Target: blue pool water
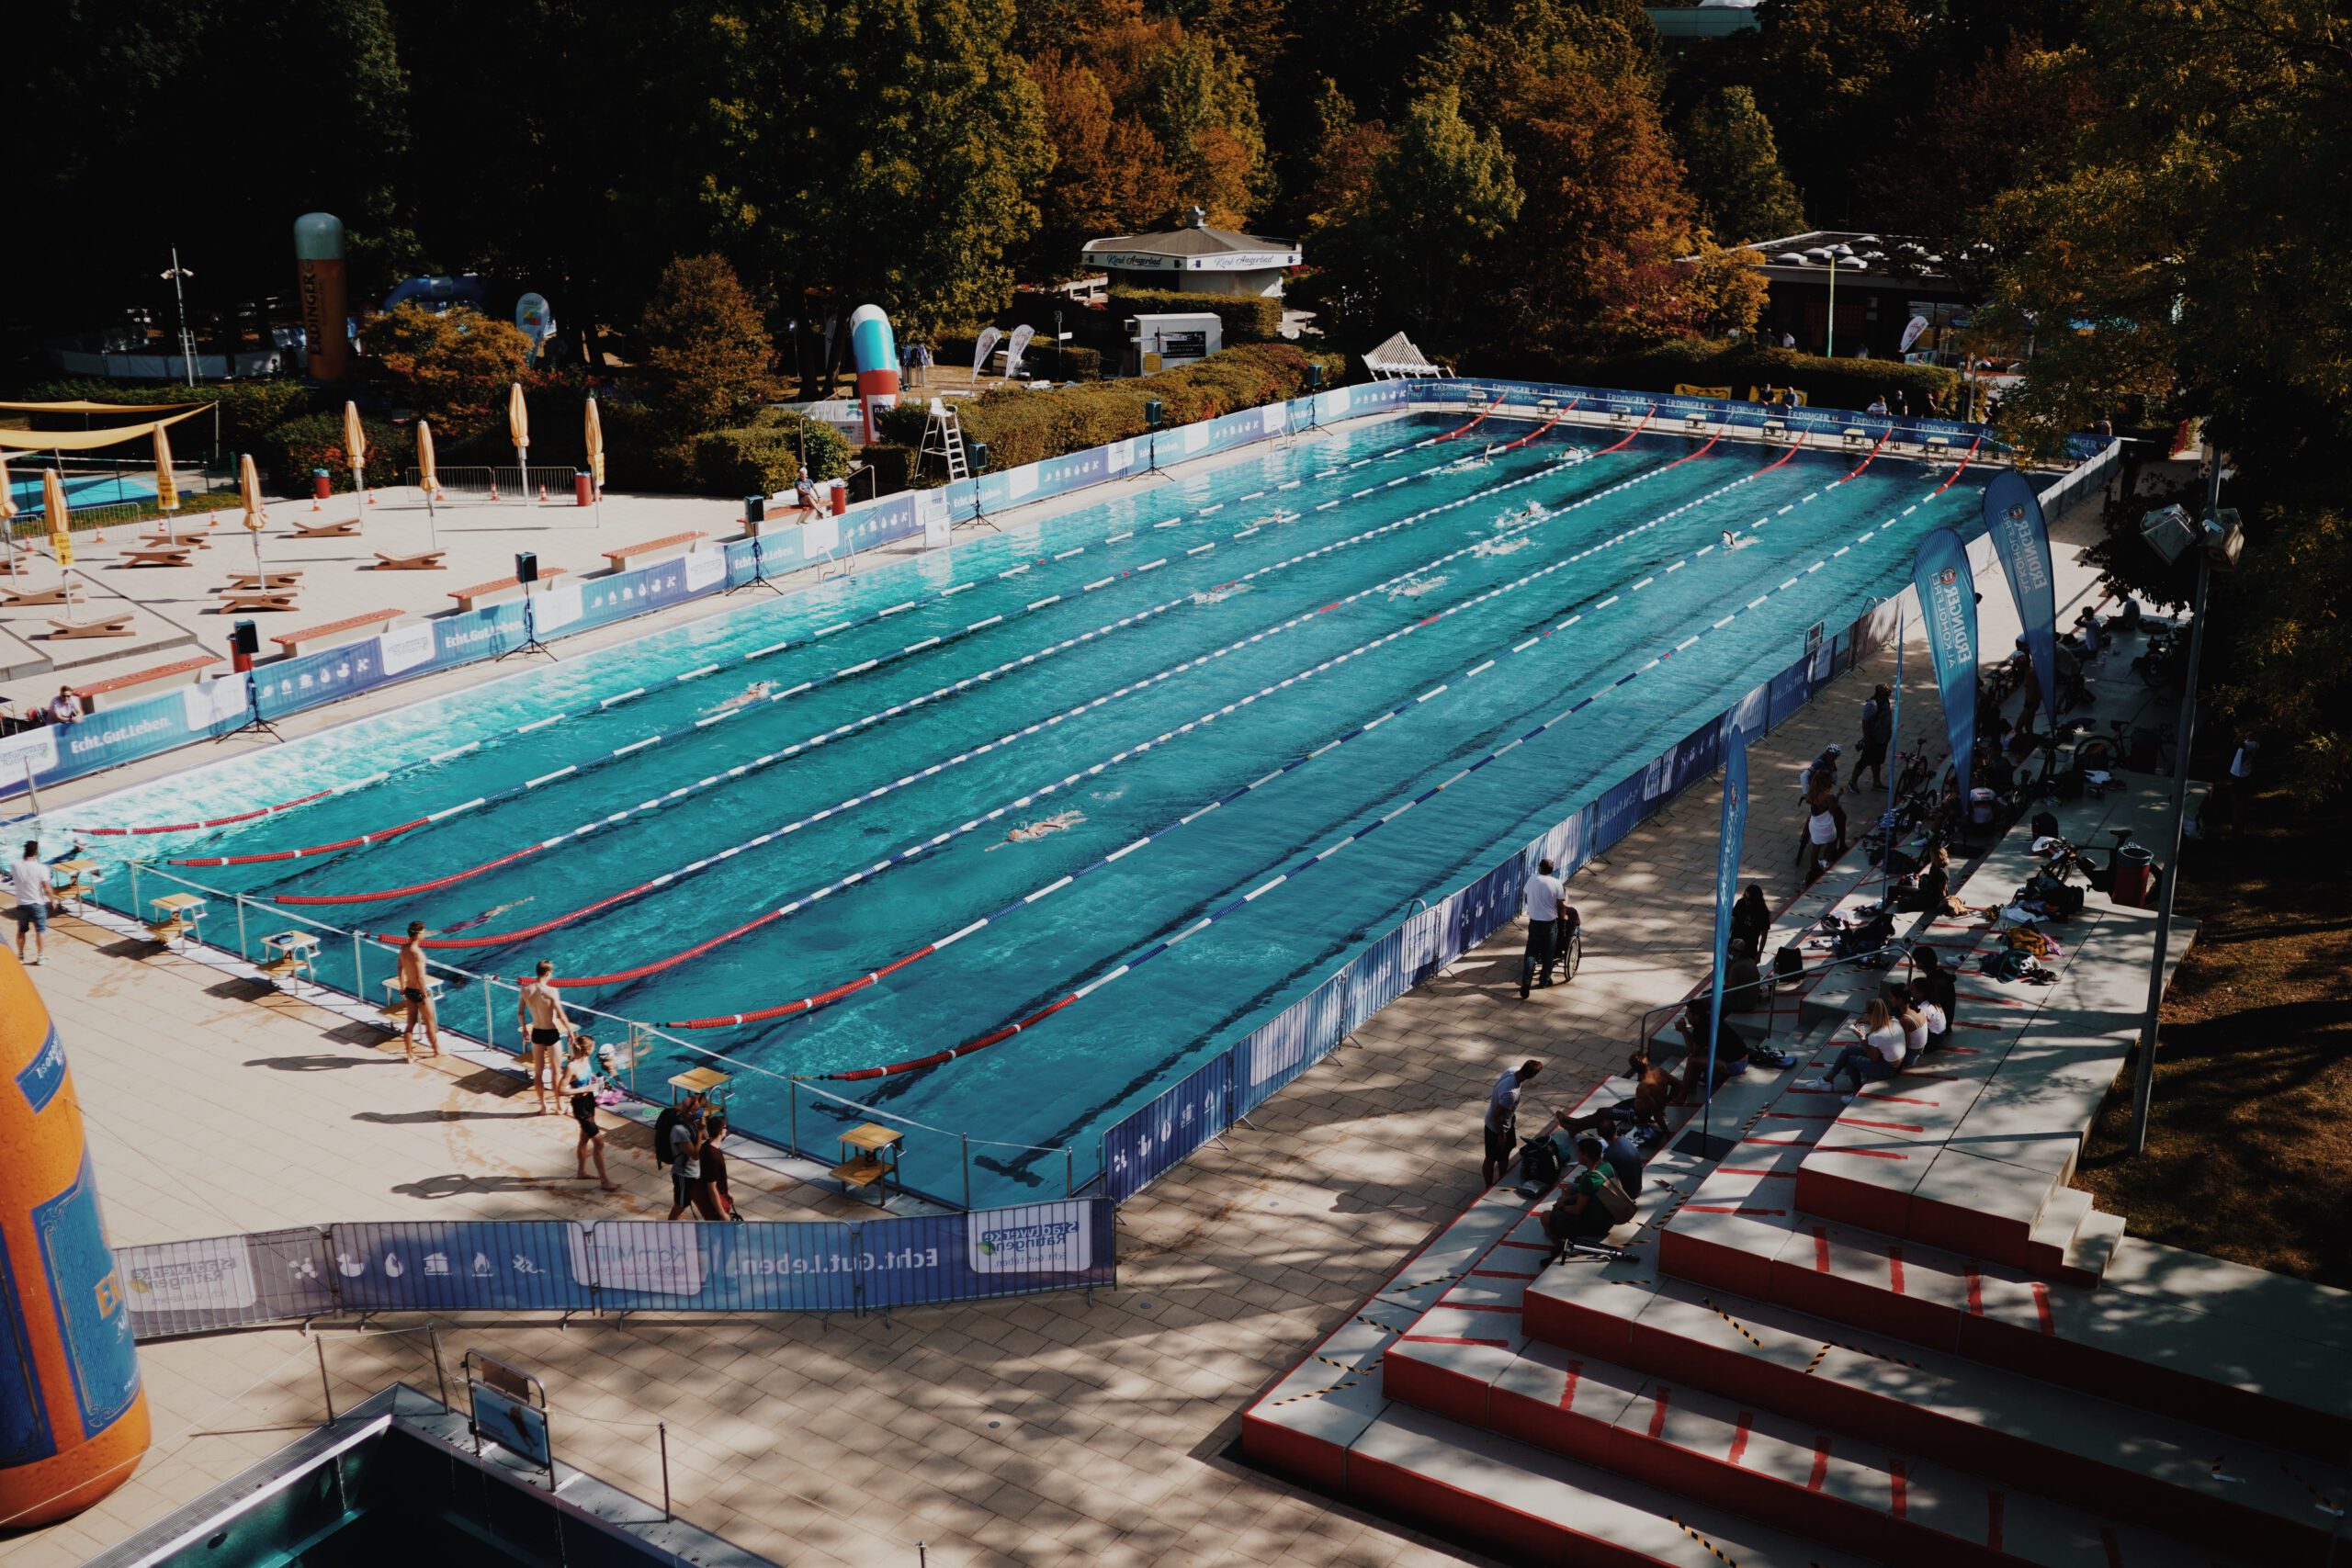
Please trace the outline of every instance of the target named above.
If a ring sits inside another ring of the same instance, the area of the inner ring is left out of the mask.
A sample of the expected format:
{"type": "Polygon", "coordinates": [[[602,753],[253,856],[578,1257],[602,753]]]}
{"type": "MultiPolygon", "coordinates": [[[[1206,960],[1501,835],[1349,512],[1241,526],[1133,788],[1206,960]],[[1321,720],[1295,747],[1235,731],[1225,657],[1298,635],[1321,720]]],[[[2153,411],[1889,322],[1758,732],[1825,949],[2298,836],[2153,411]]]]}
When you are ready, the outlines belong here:
{"type": "MultiPolygon", "coordinates": [[[[1428,437],[1458,422],[1408,418],[1351,426],[1261,450],[1226,467],[772,600],[111,797],[75,820],[116,826],[221,815],[387,772],[387,778],[281,814],[211,831],[139,840],[149,856],[242,857],[339,841],[490,798],[384,840],[299,859],[185,870],[209,886],[272,900],[432,888],[300,912],[382,933],[420,919],[458,946],[435,955],[474,973],[619,976],[567,991],[568,1000],[664,1027],[780,1008],[851,985],[838,999],[756,1022],[668,1032],[731,1058],[738,1124],[785,1135],[787,1078],[899,1063],[989,1034],[1150,952],[1153,958],[1002,1043],[925,1070],[825,1087],[922,1122],[1004,1143],[1074,1147],[1077,1179],[1091,1175],[1102,1130],[1299,996],[1412,906],[1482,873],[1795,656],[1814,623],[1840,624],[1903,583],[1919,534],[1973,518],[1977,489],[1885,457],[1842,483],[1858,459],[1700,443],[1557,429],[1487,461],[1428,437]],[[1602,688],[1584,710],[1162,953],[1158,944],[1602,688]],[[758,681],[773,683],[724,718],[694,725],[758,681]],[[1063,812],[1060,830],[1009,839],[1063,812]]],[[[975,1179],[978,1202],[1057,1190],[1065,1161],[999,1152],[975,1179]]],[[[909,1179],[960,1197],[953,1140],[910,1143],[909,1179]]],[[[481,1031],[481,987],[453,977],[446,1021],[481,1031]]],[[[642,1087],[703,1059],[662,1043],[638,1068],[642,1087]]],[[[800,1145],[824,1150],[832,1127],[800,1096],[800,1145]]],[[[349,944],[328,943],[322,977],[352,985],[349,944]]],[[[390,954],[364,952],[360,988],[379,997],[390,954]]],[[[492,1004],[500,1040],[514,1040],[511,996],[492,1004]]],[[[284,910],[254,909],[252,935],[284,925],[284,910]]],[[[216,913],[207,936],[232,942],[232,919],[216,913]]]]}

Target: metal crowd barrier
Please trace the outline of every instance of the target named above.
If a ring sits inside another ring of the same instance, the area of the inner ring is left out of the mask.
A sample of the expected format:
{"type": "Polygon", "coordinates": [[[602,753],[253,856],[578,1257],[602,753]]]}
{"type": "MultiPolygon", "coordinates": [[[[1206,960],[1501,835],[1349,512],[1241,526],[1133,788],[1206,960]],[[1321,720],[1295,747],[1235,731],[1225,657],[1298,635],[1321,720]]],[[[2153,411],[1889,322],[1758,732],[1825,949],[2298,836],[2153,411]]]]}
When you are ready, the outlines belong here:
{"type": "Polygon", "coordinates": [[[860,1313],[1115,1285],[1115,1236],[1112,1205],[1099,1197],[915,1218],[727,1224],[649,1221],[425,1221],[345,1224],[117,1248],[114,1257],[136,1337],[142,1339],[371,1313],[548,1312],[563,1314],[860,1313]]]}

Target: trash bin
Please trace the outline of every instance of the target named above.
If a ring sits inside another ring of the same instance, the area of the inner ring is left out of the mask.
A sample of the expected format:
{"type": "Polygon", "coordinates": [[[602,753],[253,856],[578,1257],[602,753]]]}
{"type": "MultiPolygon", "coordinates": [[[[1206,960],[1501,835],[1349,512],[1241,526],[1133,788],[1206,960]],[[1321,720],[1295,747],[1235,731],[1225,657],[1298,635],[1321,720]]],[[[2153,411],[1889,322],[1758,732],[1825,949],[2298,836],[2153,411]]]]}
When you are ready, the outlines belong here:
{"type": "Polygon", "coordinates": [[[1995,791],[1988,787],[1977,786],[1970,791],[1968,819],[1974,826],[1989,826],[1994,822],[1997,809],[1998,798],[1995,791]]]}
{"type": "Polygon", "coordinates": [[[837,517],[845,514],[848,507],[848,492],[846,481],[837,479],[830,481],[830,496],[829,508],[831,514],[837,517]]]}
{"type": "Polygon", "coordinates": [[[2115,904],[2137,908],[2146,907],[2152,879],[2153,853],[2147,847],[2137,843],[2125,843],[2118,849],[2109,892],[2110,898],[2115,904]]]}
{"type": "Polygon", "coordinates": [[[575,505],[584,507],[592,505],[594,501],[591,475],[585,472],[575,471],[574,481],[574,494],[575,505]]]}
{"type": "Polygon", "coordinates": [[[322,468],[313,469],[312,477],[314,500],[322,501],[329,498],[331,493],[331,478],[329,469],[322,468]]]}

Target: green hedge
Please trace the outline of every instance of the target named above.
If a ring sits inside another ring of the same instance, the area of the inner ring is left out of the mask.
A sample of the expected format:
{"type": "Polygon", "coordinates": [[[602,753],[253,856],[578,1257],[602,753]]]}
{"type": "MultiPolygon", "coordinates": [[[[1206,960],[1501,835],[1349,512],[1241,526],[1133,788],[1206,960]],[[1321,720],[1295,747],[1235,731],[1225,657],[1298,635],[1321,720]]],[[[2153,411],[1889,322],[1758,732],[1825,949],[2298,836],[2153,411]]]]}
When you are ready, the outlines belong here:
{"type": "MultiPolygon", "coordinates": [[[[1117,379],[1048,390],[1000,389],[959,404],[960,422],[968,439],[989,446],[990,468],[1001,470],[1145,433],[1145,403],[1155,399],[1163,404],[1164,424],[1172,427],[1297,396],[1304,388],[1310,355],[1292,344],[1270,344],[1234,347],[1193,365],[1145,378],[1117,379]]],[[[1337,384],[1344,363],[1337,356],[1317,356],[1324,366],[1327,384],[1337,384]]]]}
{"type": "Polygon", "coordinates": [[[1148,313],[1208,313],[1220,319],[1225,344],[1279,341],[1283,302],[1276,298],[1156,290],[1114,289],[1110,296],[1109,314],[1123,325],[1125,317],[1148,313]]]}
{"type": "MultiPolygon", "coordinates": [[[[298,378],[268,378],[196,386],[130,386],[95,378],[72,378],[30,387],[21,393],[19,400],[82,400],[144,405],[202,402],[219,404],[222,451],[257,450],[268,433],[298,416],[324,406],[324,399],[298,378]]],[[[169,428],[176,456],[193,457],[210,446],[213,420],[200,413],[169,428]]],[[[32,428],[83,429],[82,415],[59,415],[45,423],[37,415],[32,428]]]]}
{"type": "MultiPolygon", "coordinates": [[[[257,466],[279,492],[292,496],[311,495],[313,470],[322,468],[329,471],[332,491],[347,491],[354,488],[345,446],[342,415],[324,412],[306,414],[279,424],[250,446],[257,466]]],[[[389,422],[363,416],[362,423],[368,445],[368,462],[371,486],[381,487],[396,483],[413,462],[413,434],[389,422]]]]}
{"type": "Polygon", "coordinates": [[[918,448],[914,446],[884,442],[868,445],[861,448],[859,456],[873,472],[876,494],[888,494],[911,488],[918,448]]]}
{"type": "Polygon", "coordinates": [[[1825,358],[1774,347],[1693,339],[1667,344],[1640,353],[1586,359],[1505,352],[1482,354],[1462,367],[1464,374],[1545,380],[1668,393],[1677,385],[1728,387],[1734,398],[1746,398],[1750,388],[1795,385],[1814,405],[1860,410],[1883,394],[1891,400],[1899,389],[1914,415],[1934,409],[1948,417],[1958,416],[1962,379],[1951,370],[1887,359],[1825,358]]]}
{"type": "Polygon", "coordinates": [[[746,426],[707,433],[692,440],[692,487],[707,494],[739,497],[753,494],[771,494],[791,488],[800,476],[800,455],[805,446],[810,478],[822,480],[846,474],[850,461],[848,442],[833,428],[785,410],[763,410],[746,426]]]}

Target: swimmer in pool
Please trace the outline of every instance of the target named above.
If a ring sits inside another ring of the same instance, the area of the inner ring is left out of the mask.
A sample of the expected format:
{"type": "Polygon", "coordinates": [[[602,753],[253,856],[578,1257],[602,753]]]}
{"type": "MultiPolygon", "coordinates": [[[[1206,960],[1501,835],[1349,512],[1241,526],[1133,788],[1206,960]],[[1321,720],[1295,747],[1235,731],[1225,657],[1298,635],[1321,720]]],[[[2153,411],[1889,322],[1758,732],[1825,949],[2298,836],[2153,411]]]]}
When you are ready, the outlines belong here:
{"type": "Polygon", "coordinates": [[[1738,550],[1748,547],[1754,541],[1736,531],[1726,529],[1722,534],[1721,547],[1726,550],[1738,550]]]}
{"type": "Polygon", "coordinates": [[[461,931],[482,925],[506,912],[536,900],[534,896],[514,900],[496,906],[476,916],[443,928],[444,932],[461,931]]]}
{"type": "Polygon", "coordinates": [[[988,853],[1009,843],[1026,842],[1070,829],[1086,819],[1082,812],[1070,808],[1033,822],[1017,825],[1008,832],[1004,840],[988,847],[988,853]]]}
{"type": "Polygon", "coordinates": [[[773,681],[760,681],[752,683],[734,696],[724,701],[706,713],[706,717],[731,711],[767,698],[775,688],[773,681]]]}

